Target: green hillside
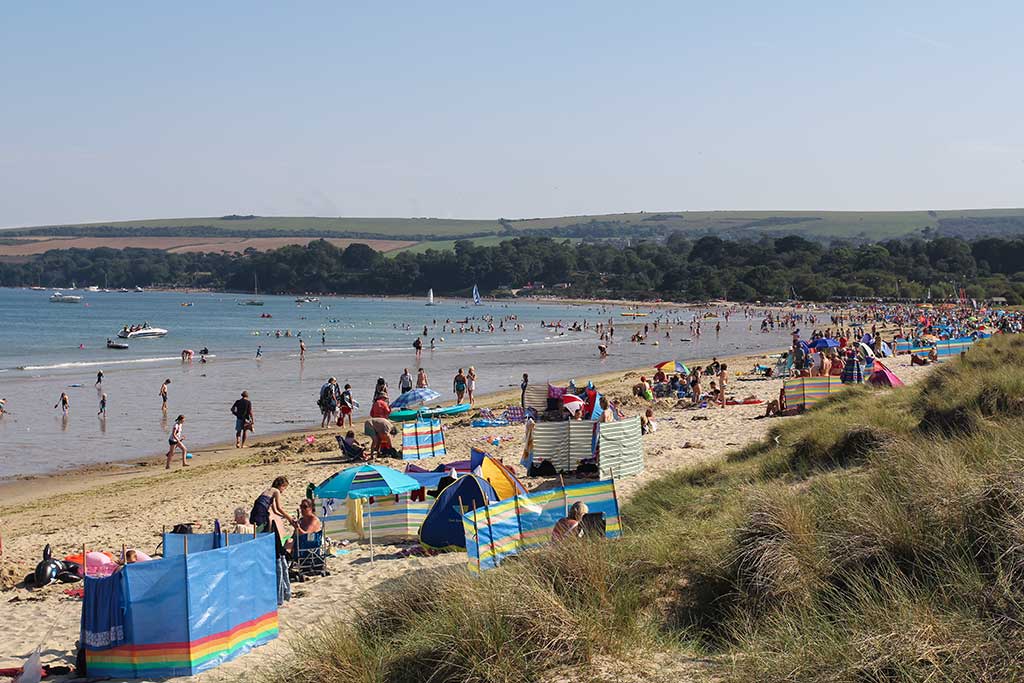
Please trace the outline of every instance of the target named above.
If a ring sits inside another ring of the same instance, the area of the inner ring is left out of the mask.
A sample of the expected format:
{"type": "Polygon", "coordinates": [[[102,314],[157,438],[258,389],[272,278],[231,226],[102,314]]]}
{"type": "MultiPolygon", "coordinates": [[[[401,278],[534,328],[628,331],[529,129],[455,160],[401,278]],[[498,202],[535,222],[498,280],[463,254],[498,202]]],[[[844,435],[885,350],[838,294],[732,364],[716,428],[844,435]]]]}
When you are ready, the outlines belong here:
{"type": "Polygon", "coordinates": [[[487,219],[295,217],[224,216],[220,217],[176,218],[14,228],[4,231],[3,235],[67,235],[101,237],[148,236],[309,236],[449,242],[463,238],[508,237],[531,234],[588,239],[627,238],[659,238],[676,231],[698,236],[709,234],[730,238],[793,234],[824,241],[839,238],[865,242],[916,235],[945,235],[969,238],[990,235],[1024,234],[1024,209],[984,209],[947,211],[846,212],[836,211],[729,211],[651,212],[522,219],[487,219]]]}

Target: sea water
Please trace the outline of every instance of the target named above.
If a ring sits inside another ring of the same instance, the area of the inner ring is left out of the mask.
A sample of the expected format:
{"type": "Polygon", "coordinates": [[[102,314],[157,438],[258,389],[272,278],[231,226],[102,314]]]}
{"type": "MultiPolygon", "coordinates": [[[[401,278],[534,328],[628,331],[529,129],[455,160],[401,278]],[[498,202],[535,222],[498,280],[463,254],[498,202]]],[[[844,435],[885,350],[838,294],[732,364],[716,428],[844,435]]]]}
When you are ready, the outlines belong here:
{"type": "MultiPolygon", "coordinates": [[[[228,410],[243,389],[250,391],[258,435],[320,426],[316,402],[320,386],[331,376],[351,385],[362,415],[368,411],[377,376],[385,377],[396,395],[399,374],[407,367],[413,377],[421,364],[446,405],[455,402],[451,382],[458,368],[476,367],[478,395],[518,387],[523,372],[534,382],[573,377],[581,384],[591,374],[652,365],[658,362],[731,355],[787,345],[788,332],[758,333],[759,320],[705,320],[701,338],[691,336],[688,325],[674,325],[667,340],[664,327],[643,345],[628,342],[634,325],[652,324],[658,313],[634,319],[619,316],[627,308],[523,301],[473,303],[462,299],[438,299],[435,306],[424,306],[425,300],[321,297],[318,303],[296,303],[294,296],[260,296],[264,306],[238,305],[253,296],[218,293],[143,292],[73,292],[84,297],[80,304],[49,303],[50,292],[0,288],[0,398],[6,398],[8,414],[0,418],[0,477],[42,473],[76,466],[132,459],[167,451],[167,435],[177,414],[186,414],[185,440],[190,449],[234,439],[234,419],[228,410]],[[561,332],[542,323],[605,322],[611,317],[617,330],[607,359],[599,359],[595,332],[561,332]],[[123,326],[144,323],[169,330],[164,338],[130,340],[128,351],[105,347],[123,326]],[[504,331],[486,332],[488,315],[497,327],[502,317],[516,316],[523,330],[506,321],[504,331]],[[168,410],[163,412],[158,393],[163,380],[170,379],[168,410]],[[422,357],[418,361],[411,343],[427,327],[422,357]],[[62,391],[70,395],[69,415],[54,408],[62,391]],[[100,394],[107,393],[107,417],[97,416],[100,394]],[[190,363],[180,358],[184,348],[196,352],[190,363]],[[198,350],[210,350],[209,362],[200,364],[198,350]],[[299,358],[299,338],[307,345],[305,361],[299,358]],[[101,386],[95,386],[97,371],[105,373],[101,386]]],[[[694,311],[681,309],[669,315],[689,321],[694,311]]]]}

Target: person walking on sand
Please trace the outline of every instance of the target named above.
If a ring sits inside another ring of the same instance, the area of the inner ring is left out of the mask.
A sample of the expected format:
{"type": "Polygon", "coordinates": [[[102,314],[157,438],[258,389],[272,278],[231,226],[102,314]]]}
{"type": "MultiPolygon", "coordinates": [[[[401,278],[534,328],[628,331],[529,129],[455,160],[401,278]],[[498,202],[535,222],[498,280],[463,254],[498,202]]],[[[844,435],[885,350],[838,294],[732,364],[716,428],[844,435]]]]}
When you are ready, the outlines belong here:
{"type": "Polygon", "coordinates": [[[170,469],[173,455],[176,448],[180,449],[182,466],[187,467],[187,451],[183,441],[183,436],[182,432],[185,419],[185,415],[178,415],[173,426],[168,439],[169,448],[166,457],[166,462],[165,469],[170,469]]]}
{"type": "Polygon", "coordinates": [[[103,392],[100,398],[98,416],[106,417],[107,394],[103,392]]]}
{"type": "Polygon", "coordinates": [[[58,400],[58,404],[55,404],[54,409],[61,407],[62,415],[67,416],[69,412],[69,398],[66,392],[62,392],[58,400]]]}
{"type": "Polygon", "coordinates": [[[300,354],[300,360],[304,360],[306,348],[304,341],[300,338],[299,342],[300,342],[299,346],[300,354]]]}
{"type": "Polygon", "coordinates": [[[521,387],[521,407],[525,408],[525,393],[528,387],[529,383],[528,374],[524,372],[522,376],[521,387]]]}
{"type": "Polygon", "coordinates": [[[418,371],[417,376],[416,384],[417,388],[429,388],[429,383],[428,378],[425,369],[421,367],[418,371]]]}
{"type": "Polygon", "coordinates": [[[171,383],[171,379],[167,378],[160,387],[159,394],[162,400],[162,411],[167,412],[168,393],[169,389],[168,388],[171,383]]]}
{"type": "Polygon", "coordinates": [[[413,387],[413,381],[411,376],[409,373],[408,368],[404,368],[398,382],[399,386],[400,394],[408,393],[413,387]]]}
{"type": "Polygon", "coordinates": [[[352,414],[355,406],[355,402],[351,390],[351,384],[346,383],[340,397],[340,412],[337,423],[339,427],[343,426],[347,418],[349,428],[352,426],[352,414]]]}
{"type": "Polygon", "coordinates": [[[474,367],[470,367],[466,376],[467,382],[467,392],[469,404],[474,406],[474,396],[476,388],[476,383],[477,375],[474,367]]]}
{"type": "Polygon", "coordinates": [[[240,398],[234,402],[230,409],[235,418],[236,444],[236,448],[241,448],[245,447],[247,432],[254,430],[254,418],[252,405],[247,391],[243,391],[240,398]]]}
{"type": "Polygon", "coordinates": [[[331,377],[321,387],[318,400],[318,404],[322,412],[322,421],[321,428],[325,428],[333,421],[338,403],[336,388],[336,378],[331,377]]]}
{"type": "Polygon", "coordinates": [[[422,352],[422,342],[420,338],[416,337],[413,343],[413,347],[415,351],[415,354],[417,359],[421,358],[422,352]]]}
{"type": "Polygon", "coordinates": [[[459,369],[453,380],[453,390],[456,395],[457,403],[461,404],[466,390],[467,381],[462,368],[459,369]]]}

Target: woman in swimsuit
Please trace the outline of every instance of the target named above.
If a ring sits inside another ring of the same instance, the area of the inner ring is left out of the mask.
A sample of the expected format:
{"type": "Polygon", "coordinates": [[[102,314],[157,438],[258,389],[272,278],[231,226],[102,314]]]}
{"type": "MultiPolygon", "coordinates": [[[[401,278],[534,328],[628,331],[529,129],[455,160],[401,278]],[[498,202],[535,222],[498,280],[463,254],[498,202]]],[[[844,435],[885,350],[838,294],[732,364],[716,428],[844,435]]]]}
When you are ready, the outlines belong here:
{"type": "Polygon", "coordinates": [[[453,390],[457,398],[457,403],[462,403],[467,386],[467,381],[462,369],[460,368],[453,380],[453,390]]]}
{"type": "Polygon", "coordinates": [[[477,376],[474,367],[469,367],[467,375],[467,394],[470,405],[474,405],[474,395],[476,388],[476,382],[477,376]]]}
{"type": "Polygon", "coordinates": [[[181,462],[183,467],[188,465],[186,461],[187,453],[186,448],[183,442],[182,430],[185,419],[185,415],[179,415],[176,419],[173,426],[168,440],[169,448],[166,457],[166,464],[165,469],[170,469],[172,457],[176,448],[180,449],[181,453],[181,462]]]}
{"type": "Polygon", "coordinates": [[[249,518],[250,523],[256,526],[257,530],[264,531],[268,530],[272,521],[272,516],[286,519],[291,526],[295,521],[281,506],[281,495],[287,488],[289,484],[288,479],[282,475],[274,479],[270,487],[260,494],[254,503],[249,518]]]}

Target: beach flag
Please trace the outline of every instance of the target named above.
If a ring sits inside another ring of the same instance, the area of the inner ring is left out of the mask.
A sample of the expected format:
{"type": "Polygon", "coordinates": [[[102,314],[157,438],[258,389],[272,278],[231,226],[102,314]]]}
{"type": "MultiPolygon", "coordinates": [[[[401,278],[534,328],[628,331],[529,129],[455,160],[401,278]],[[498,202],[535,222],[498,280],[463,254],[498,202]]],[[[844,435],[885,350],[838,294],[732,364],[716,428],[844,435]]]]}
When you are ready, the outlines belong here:
{"type": "Polygon", "coordinates": [[[404,423],[402,437],[402,460],[415,460],[446,455],[445,441],[440,419],[435,417],[428,419],[419,419],[404,423]]]}

